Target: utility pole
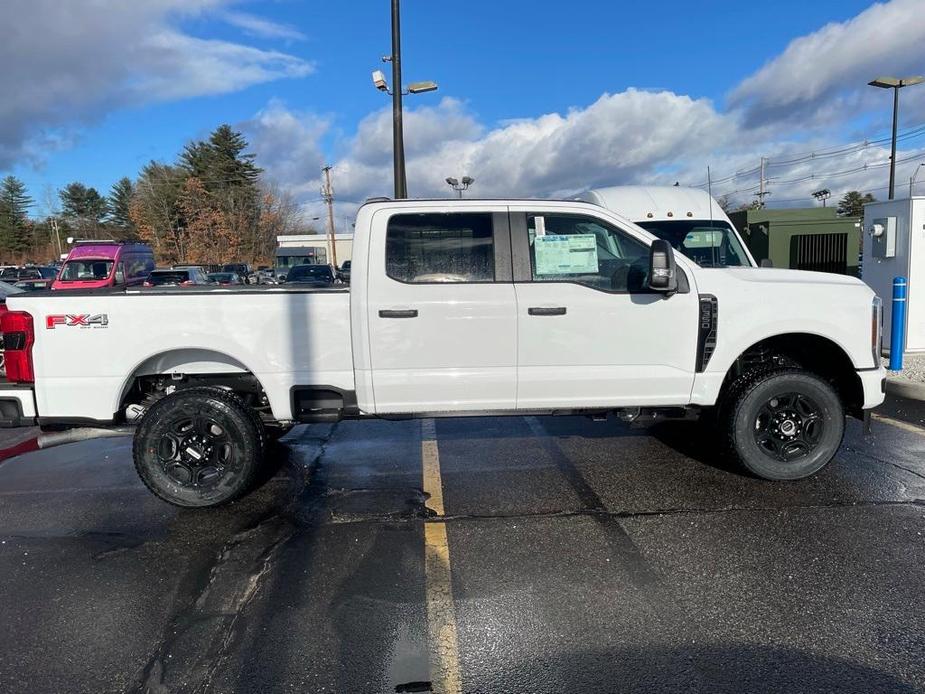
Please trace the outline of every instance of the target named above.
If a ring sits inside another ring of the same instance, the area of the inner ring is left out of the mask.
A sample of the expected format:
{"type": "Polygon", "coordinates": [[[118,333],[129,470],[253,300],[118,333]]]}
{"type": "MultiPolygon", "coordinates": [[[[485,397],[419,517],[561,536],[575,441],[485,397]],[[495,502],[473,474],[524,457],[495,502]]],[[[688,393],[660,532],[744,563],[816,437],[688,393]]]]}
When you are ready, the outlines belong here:
{"type": "Polygon", "coordinates": [[[767,157],[761,157],[760,162],[760,171],[759,192],[755,194],[758,199],[759,208],[763,208],[765,204],[764,201],[765,196],[770,195],[770,192],[766,190],[766,173],[767,157]]]}
{"type": "Polygon", "coordinates": [[[327,206],[328,212],[328,231],[331,250],[331,257],[335,269],[338,265],[337,260],[335,233],[334,212],[333,208],[334,194],[330,176],[331,166],[326,164],[322,169],[325,179],[322,189],[322,197],[327,206]]]}
{"type": "Polygon", "coordinates": [[[393,158],[394,198],[399,199],[404,199],[408,197],[403,136],[403,116],[402,93],[401,60],[400,7],[400,0],[391,0],[391,29],[392,49],[391,58],[392,76],[393,124],[393,158]]]}

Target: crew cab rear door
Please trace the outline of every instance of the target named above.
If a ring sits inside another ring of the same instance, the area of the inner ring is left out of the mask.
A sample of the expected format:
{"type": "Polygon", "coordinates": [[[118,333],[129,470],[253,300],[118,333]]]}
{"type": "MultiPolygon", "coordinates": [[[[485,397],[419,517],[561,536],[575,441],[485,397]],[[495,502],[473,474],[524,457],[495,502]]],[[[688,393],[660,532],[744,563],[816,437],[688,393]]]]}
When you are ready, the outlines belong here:
{"type": "Polygon", "coordinates": [[[539,204],[512,206],[510,216],[518,323],[518,409],[580,408],[644,405],[681,405],[689,403],[695,371],[698,331],[698,297],[691,277],[688,290],[668,297],[647,288],[649,241],[628,225],[623,229],[612,217],[586,208],[546,207],[539,204]]]}
{"type": "Polygon", "coordinates": [[[399,208],[377,210],[371,221],[368,269],[367,317],[369,328],[369,354],[376,413],[418,413],[422,412],[512,410],[516,399],[516,313],[511,271],[509,226],[506,206],[478,204],[448,207],[422,201],[420,208],[404,204],[399,208]]]}

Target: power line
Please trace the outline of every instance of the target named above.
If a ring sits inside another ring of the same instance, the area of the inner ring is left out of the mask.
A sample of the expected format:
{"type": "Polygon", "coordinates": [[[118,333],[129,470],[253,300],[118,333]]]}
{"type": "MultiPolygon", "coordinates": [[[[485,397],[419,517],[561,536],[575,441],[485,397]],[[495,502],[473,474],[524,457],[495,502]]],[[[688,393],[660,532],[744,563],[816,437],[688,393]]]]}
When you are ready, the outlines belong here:
{"type": "MultiPolygon", "coordinates": [[[[890,141],[890,136],[871,140],[867,140],[831,149],[821,149],[792,154],[790,159],[780,160],[765,158],[765,167],[784,167],[815,160],[839,157],[862,151],[878,144],[884,144],[890,141]]],[[[762,165],[750,169],[740,170],[726,176],[713,179],[712,185],[720,185],[741,178],[745,178],[761,171],[762,165]]],[[[903,141],[920,137],[925,135],[925,124],[921,124],[901,133],[897,137],[897,141],[903,141]]],[[[707,183],[703,182],[693,187],[706,187],[707,183]]]]}

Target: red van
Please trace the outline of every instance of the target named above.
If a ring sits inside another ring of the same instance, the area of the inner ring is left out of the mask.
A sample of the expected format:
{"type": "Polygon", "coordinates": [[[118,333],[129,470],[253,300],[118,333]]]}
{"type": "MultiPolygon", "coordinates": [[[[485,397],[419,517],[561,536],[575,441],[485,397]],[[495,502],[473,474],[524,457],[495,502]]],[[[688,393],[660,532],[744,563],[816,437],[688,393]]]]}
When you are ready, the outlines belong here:
{"type": "Polygon", "coordinates": [[[90,289],[111,287],[140,286],[155,267],[154,254],[149,246],[135,242],[101,241],[78,241],[73,247],[52,286],[52,290],[90,289]]]}

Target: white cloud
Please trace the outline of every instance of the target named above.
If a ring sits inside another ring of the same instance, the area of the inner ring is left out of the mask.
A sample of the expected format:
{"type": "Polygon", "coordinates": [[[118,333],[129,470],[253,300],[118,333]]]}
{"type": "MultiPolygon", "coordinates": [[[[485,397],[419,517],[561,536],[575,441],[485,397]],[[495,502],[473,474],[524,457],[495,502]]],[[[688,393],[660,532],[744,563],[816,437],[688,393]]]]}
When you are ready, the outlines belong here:
{"type": "Polygon", "coordinates": [[[886,96],[866,84],[880,74],[901,76],[922,71],[925,60],[925,4],[920,0],[894,0],[884,4],[875,4],[848,21],[830,23],[813,33],[793,40],[782,53],[731,91],[729,102],[733,108],[743,110],[747,124],[754,125],[773,123],[791,125],[808,119],[828,123],[849,120],[860,108],[883,104],[886,96]]]}
{"type": "MultiPolygon", "coordinates": [[[[767,173],[770,204],[814,205],[810,192],[828,186],[837,196],[850,189],[873,190],[880,198],[885,197],[887,149],[882,143],[828,157],[837,140],[819,135],[807,141],[786,140],[743,125],[739,114],[718,112],[710,102],[667,92],[630,91],[604,95],[588,107],[507,122],[493,129],[486,128],[456,99],[444,99],[436,106],[408,110],[405,119],[409,189],[413,197],[444,197],[452,194],[443,179],[471,174],[476,180],[472,196],[498,197],[509,196],[567,197],[589,187],[635,183],[698,185],[706,180],[706,166],[711,164],[715,196],[728,195],[737,202],[749,202],[758,188],[760,156],[771,156],[767,173]],[[827,156],[807,156],[814,151],[827,156]]],[[[266,156],[263,147],[256,148],[259,163],[304,203],[310,217],[322,213],[319,199],[321,147],[317,139],[306,145],[312,134],[326,132],[310,114],[292,114],[275,102],[258,117],[264,132],[255,142],[274,142],[273,151],[294,153],[294,157],[266,156]],[[310,166],[297,166],[302,151],[310,166]]],[[[366,197],[392,194],[391,111],[385,108],[365,118],[334,164],[333,176],[339,216],[352,213],[366,197]]],[[[907,181],[918,161],[925,161],[925,150],[914,146],[925,138],[909,140],[912,147],[900,151],[899,160],[914,156],[924,157],[898,166],[898,181],[907,181]]]]}
{"type": "Polygon", "coordinates": [[[185,19],[221,12],[230,0],[170,0],[66,2],[59,0],[5,0],[3,9],[5,21],[0,51],[0,94],[0,169],[37,153],[43,145],[68,137],[57,130],[91,122],[116,107],[229,92],[267,81],[310,74],[313,65],[297,57],[275,51],[266,51],[236,43],[197,38],[182,32],[177,24],[185,19]]]}
{"type": "MultiPolygon", "coordinates": [[[[252,119],[239,125],[251,144],[250,150],[256,155],[257,163],[264,168],[271,180],[285,187],[287,191],[300,195],[303,199],[310,193],[305,184],[317,178],[325,160],[318,141],[329,130],[329,123],[326,119],[307,113],[291,112],[280,100],[273,100],[252,119]]],[[[317,187],[311,192],[316,197],[318,193],[317,187]]]]}
{"type": "Polygon", "coordinates": [[[290,40],[304,40],[306,36],[293,27],[268,20],[249,13],[237,11],[229,11],[222,15],[223,19],[230,24],[242,30],[248,35],[260,38],[290,40]]]}

